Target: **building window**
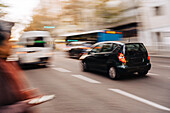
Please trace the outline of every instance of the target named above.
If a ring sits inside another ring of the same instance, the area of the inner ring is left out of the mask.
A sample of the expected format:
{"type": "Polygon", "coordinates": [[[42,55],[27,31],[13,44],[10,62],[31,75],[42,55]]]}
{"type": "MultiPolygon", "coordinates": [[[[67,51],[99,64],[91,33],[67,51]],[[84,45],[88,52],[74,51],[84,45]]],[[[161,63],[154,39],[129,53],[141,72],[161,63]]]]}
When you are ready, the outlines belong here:
{"type": "Polygon", "coordinates": [[[162,7],[163,6],[156,6],[155,8],[154,6],[155,15],[158,16],[162,15],[163,14],[162,7]]]}

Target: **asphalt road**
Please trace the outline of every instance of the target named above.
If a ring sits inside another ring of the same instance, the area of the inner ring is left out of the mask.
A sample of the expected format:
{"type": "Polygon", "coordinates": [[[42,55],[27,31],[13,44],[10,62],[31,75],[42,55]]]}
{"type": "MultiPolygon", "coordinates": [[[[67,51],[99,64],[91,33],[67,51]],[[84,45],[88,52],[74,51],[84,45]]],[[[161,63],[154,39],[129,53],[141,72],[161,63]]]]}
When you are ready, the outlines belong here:
{"type": "Polygon", "coordinates": [[[82,72],[80,66],[80,61],[75,59],[67,58],[64,53],[56,52],[51,65],[47,68],[34,67],[26,69],[24,71],[29,82],[31,86],[38,88],[41,94],[55,94],[56,98],[53,100],[42,104],[35,107],[42,113],[169,113],[170,111],[170,59],[155,58],[151,58],[152,64],[152,68],[149,72],[146,77],[138,77],[134,75],[136,74],[115,81],[110,79],[102,73],[92,72],[82,72]]]}

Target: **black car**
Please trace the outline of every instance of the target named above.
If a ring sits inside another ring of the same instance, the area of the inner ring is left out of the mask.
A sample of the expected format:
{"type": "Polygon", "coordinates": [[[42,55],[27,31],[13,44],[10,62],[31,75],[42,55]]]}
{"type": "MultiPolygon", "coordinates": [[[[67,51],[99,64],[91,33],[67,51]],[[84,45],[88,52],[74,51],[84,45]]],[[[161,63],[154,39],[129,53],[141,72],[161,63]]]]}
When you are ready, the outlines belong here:
{"type": "Polygon", "coordinates": [[[113,79],[117,79],[121,77],[122,75],[126,75],[131,74],[136,72],[140,75],[144,75],[143,76],[147,74],[151,67],[150,59],[148,55],[148,53],[145,47],[142,43],[126,43],[114,41],[108,41],[104,42],[100,42],[93,45],[91,51],[90,51],[85,55],[84,55],[79,59],[82,60],[82,67],[83,71],[94,70],[98,71],[107,72],[110,78],[113,79]]]}

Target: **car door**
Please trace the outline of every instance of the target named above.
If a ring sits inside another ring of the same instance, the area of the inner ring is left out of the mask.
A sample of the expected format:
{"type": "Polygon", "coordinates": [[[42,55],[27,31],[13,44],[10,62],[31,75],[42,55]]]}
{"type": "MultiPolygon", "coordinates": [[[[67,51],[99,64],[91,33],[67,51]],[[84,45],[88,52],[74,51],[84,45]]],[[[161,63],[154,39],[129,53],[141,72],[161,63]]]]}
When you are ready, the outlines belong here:
{"type": "Polygon", "coordinates": [[[102,47],[102,44],[97,44],[99,45],[94,46],[90,52],[88,54],[88,58],[87,56],[86,61],[90,69],[96,70],[98,64],[98,60],[97,56],[98,58],[98,53],[99,53],[102,47]]]}
{"type": "Polygon", "coordinates": [[[97,63],[96,68],[96,70],[101,71],[106,71],[107,69],[107,63],[112,54],[113,48],[113,43],[104,43],[100,51],[100,52],[95,54],[95,59],[97,63]]]}

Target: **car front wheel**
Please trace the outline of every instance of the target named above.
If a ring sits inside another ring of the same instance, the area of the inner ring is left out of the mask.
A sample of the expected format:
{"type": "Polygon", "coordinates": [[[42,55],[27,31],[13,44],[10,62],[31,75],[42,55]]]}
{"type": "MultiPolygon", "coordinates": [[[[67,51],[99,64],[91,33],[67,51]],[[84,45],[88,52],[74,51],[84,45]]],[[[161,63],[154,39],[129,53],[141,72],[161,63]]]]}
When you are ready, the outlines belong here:
{"type": "Polygon", "coordinates": [[[86,62],[82,62],[82,70],[84,71],[88,71],[88,67],[86,62]]]}
{"type": "Polygon", "coordinates": [[[110,67],[108,71],[109,77],[112,79],[119,79],[120,77],[120,76],[117,71],[114,67],[110,67]]]}

